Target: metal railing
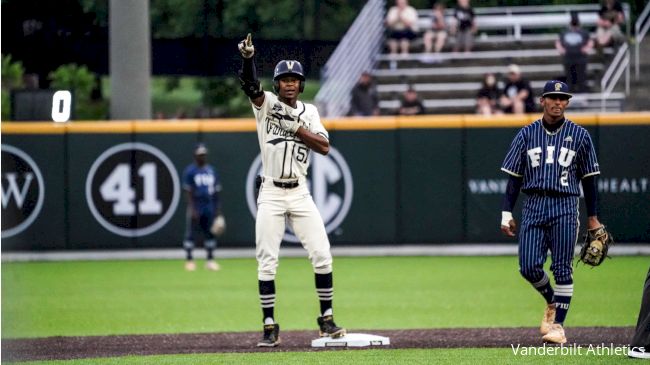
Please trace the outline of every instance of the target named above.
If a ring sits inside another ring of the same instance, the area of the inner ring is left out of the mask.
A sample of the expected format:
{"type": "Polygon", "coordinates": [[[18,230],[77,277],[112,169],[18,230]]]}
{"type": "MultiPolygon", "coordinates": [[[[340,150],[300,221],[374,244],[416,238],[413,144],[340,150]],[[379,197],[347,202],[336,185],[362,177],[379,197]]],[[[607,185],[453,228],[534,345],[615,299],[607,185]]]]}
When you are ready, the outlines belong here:
{"type": "Polygon", "coordinates": [[[321,114],[328,117],[339,117],[347,114],[350,104],[351,91],[357,82],[360,75],[363,71],[371,71],[377,55],[381,52],[384,38],[384,32],[385,0],[369,0],[346,33],[321,72],[321,87],[314,99],[320,108],[321,114]]]}
{"type": "Polygon", "coordinates": [[[628,43],[623,43],[619,48],[615,56],[607,70],[605,72],[601,80],[601,111],[606,111],[606,102],[612,93],[624,71],[625,73],[625,95],[629,95],[630,87],[630,70],[629,66],[630,62],[630,55],[628,43]]]}
{"type": "MultiPolygon", "coordinates": [[[[568,23],[571,12],[576,12],[580,14],[580,21],[584,25],[586,20],[591,26],[595,26],[599,11],[601,7],[601,3],[595,3],[591,4],[544,5],[532,5],[518,6],[473,8],[480,31],[482,22],[487,29],[504,29],[508,30],[508,35],[513,35],[512,30],[516,33],[521,31],[522,28],[528,28],[532,29],[537,28],[534,23],[528,25],[525,20],[527,15],[539,15],[544,16],[550,14],[564,14],[565,16],[555,24],[559,27],[565,27],[568,23]],[[518,17],[521,17],[523,21],[516,24],[511,24],[517,21],[518,17]]],[[[629,3],[621,3],[625,17],[625,31],[629,39],[631,35],[631,12],[629,3]]],[[[429,20],[432,16],[432,9],[418,9],[418,13],[420,20],[425,19],[429,20]]],[[[446,8],[445,16],[449,22],[454,20],[454,8],[446,8]]]]}
{"type": "Polygon", "coordinates": [[[647,20],[650,18],[650,3],[648,3],[640,15],[635,23],[635,77],[638,81],[640,77],[640,55],[639,57],[640,49],[640,44],[643,40],[650,27],[650,21],[647,20]]]}

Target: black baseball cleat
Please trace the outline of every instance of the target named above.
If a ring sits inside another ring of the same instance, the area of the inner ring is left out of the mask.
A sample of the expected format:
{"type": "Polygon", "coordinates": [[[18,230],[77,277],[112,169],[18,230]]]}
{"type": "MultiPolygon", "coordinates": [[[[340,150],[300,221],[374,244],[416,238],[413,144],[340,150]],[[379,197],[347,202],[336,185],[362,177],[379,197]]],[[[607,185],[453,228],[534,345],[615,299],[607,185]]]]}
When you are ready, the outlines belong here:
{"type": "Polygon", "coordinates": [[[650,348],[646,347],[631,347],[628,352],[628,357],[632,358],[649,359],[650,359],[650,348]]]}
{"type": "Polygon", "coordinates": [[[317,321],[320,328],[319,333],[321,337],[325,337],[338,338],[342,337],[346,335],[346,330],[343,328],[337,326],[334,321],[332,315],[318,317],[317,321]]]}
{"type": "Polygon", "coordinates": [[[277,324],[264,325],[263,330],[263,338],[259,343],[258,341],[257,347],[274,347],[278,346],[281,342],[279,336],[279,324],[275,323],[277,324]]]}

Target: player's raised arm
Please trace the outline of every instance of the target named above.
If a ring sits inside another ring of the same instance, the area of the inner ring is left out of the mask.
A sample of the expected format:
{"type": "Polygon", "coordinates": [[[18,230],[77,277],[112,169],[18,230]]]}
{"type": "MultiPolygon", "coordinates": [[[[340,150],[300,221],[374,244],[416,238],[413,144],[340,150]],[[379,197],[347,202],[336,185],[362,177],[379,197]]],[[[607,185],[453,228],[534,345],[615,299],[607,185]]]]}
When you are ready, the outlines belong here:
{"type": "Polygon", "coordinates": [[[258,107],[262,105],[264,101],[264,93],[256,74],[256,69],[254,61],[254,47],[252,41],[252,37],[250,33],[248,33],[247,37],[238,44],[238,48],[242,58],[242,67],[239,73],[239,76],[241,87],[244,92],[250,99],[252,103],[258,107]]]}

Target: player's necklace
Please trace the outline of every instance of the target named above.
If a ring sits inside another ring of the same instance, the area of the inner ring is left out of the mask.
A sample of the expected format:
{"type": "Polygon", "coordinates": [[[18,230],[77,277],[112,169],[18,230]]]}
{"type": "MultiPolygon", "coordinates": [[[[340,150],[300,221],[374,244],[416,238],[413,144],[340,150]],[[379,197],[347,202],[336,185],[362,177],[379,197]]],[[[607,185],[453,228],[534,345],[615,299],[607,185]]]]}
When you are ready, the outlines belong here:
{"type": "Polygon", "coordinates": [[[566,117],[565,119],[564,117],[562,121],[552,125],[545,122],[542,117],[542,125],[544,129],[544,130],[548,135],[553,136],[560,132],[566,121],[566,117]]]}

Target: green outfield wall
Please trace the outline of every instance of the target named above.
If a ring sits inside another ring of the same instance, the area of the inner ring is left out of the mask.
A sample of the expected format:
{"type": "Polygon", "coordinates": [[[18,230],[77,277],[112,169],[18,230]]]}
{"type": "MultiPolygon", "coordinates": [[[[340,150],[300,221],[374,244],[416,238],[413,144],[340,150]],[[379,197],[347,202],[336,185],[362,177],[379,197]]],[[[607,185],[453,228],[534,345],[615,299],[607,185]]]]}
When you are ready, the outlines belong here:
{"type": "MultiPolygon", "coordinates": [[[[253,119],[233,120],[137,121],[48,123],[2,123],[2,250],[33,250],[180,247],[185,227],[185,201],[180,184],[182,171],[192,160],[192,148],[200,140],[209,147],[209,161],[220,172],[223,188],[222,203],[228,226],[219,245],[234,247],[253,247],[255,202],[252,182],[259,169],[259,148],[253,119]]],[[[323,218],[332,243],[362,245],[424,243],[512,242],[499,235],[500,203],[507,179],[500,166],[505,153],[518,129],[540,116],[535,115],[488,118],[471,115],[389,117],[325,120],[333,148],[327,157],[313,155],[310,170],[310,189],[323,218]]],[[[599,180],[600,218],[614,234],[617,242],[650,242],[650,113],[568,115],[571,119],[587,128],[595,141],[602,173],[599,180]]],[[[285,236],[286,244],[298,245],[290,230],[285,236]]],[[[586,217],[581,206],[581,222],[586,217]]],[[[515,216],[519,215],[521,196],[515,216]]]]}

